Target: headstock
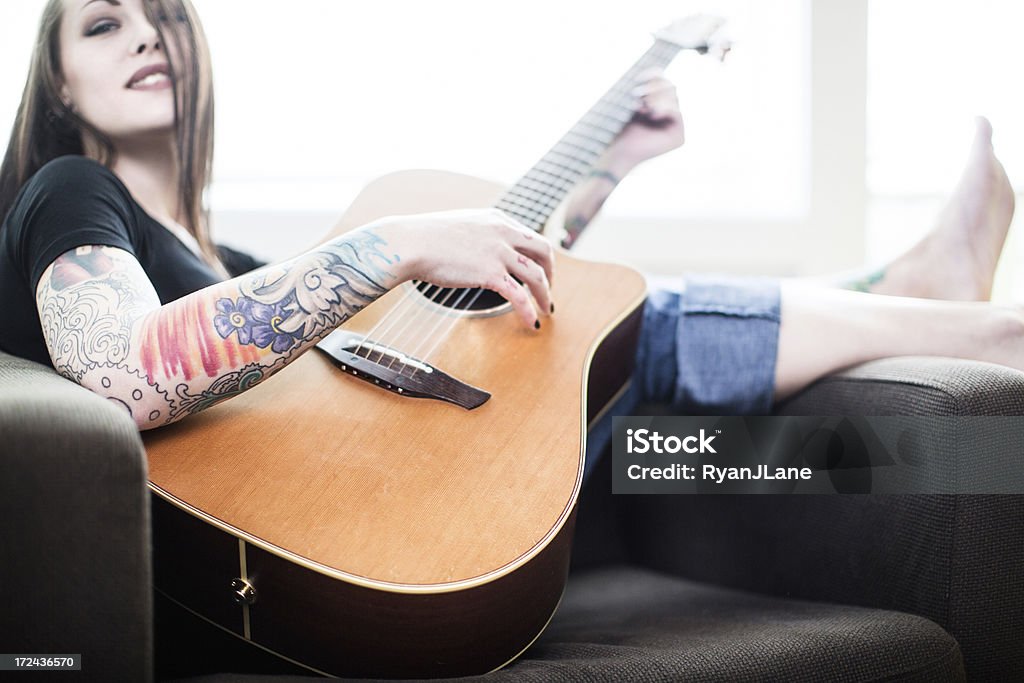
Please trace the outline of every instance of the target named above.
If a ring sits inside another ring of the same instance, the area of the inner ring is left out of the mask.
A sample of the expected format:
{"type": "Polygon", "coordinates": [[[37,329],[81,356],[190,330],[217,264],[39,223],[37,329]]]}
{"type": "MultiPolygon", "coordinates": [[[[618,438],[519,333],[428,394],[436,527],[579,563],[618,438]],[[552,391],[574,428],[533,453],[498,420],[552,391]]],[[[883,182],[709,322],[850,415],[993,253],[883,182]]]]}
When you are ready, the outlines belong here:
{"type": "Polygon", "coordinates": [[[693,49],[702,54],[710,54],[720,60],[724,60],[725,54],[731,49],[731,42],[720,33],[722,26],[726,23],[723,18],[707,14],[697,14],[676,21],[660,30],[654,34],[654,38],[671,43],[682,49],[693,49]]]}

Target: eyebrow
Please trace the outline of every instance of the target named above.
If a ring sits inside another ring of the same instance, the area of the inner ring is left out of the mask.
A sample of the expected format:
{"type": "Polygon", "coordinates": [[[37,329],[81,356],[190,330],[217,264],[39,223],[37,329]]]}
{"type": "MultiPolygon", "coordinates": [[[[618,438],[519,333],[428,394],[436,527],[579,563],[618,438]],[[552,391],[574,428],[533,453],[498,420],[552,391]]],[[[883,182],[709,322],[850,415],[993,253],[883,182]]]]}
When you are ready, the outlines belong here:
{"type": "Polygon", "coordinates": [[[121,2],[118,0],[89,0],[82,6],[82,10],[83,10],[90,5],[96,2],[106,2],[113,6],[120,6],[121,2]]]}

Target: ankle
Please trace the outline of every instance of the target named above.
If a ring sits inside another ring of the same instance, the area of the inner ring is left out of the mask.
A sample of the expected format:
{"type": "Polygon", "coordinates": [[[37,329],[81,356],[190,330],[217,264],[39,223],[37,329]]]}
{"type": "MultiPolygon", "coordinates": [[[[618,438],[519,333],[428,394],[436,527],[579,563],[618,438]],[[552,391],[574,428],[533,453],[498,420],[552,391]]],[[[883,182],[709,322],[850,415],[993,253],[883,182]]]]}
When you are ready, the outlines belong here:
{"type": "MultiPolygon", "coordinates": [[[[1015,305],[999,306],[992,306],[992,311],[990,324],[991,333],[990,338],[994,344],[994,348],[1007,355],[1007,359],[1018,359],[1021,355],[1021,347],[1024,340],[1024,306],[1015,305]]],[[[1020,363],[996,359],[996,362],[1001,362],[1018,367],[1020,363]]]]}

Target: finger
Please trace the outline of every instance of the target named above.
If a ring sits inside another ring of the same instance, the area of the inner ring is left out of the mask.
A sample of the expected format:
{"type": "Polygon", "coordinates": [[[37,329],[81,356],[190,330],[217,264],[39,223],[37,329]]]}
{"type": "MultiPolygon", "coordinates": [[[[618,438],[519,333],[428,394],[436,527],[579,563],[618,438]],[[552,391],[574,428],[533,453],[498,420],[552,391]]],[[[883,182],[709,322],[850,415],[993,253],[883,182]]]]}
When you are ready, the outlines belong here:
{"type": "Polygon", "coordinates": [[[509,244],[518,252],[537,262],[543,270],[549,282],[553,281],[554,255],[553,247],[548,241],[538,234],[515,221],[509,219],[508,226],[512,229],[508,234],[509,244]]]}
{"type": "Polygon", "coordinates": [[[525,287],[518,283],[510,274],[506,273],[497,280],[487,287],[494,290],[509,302],[526,327],[540,329],[540,322],[532,301],[525,287]]]}
{"type": "Polygon", "coordinates": [[[508,255],[508,261],[507,265],[509,272],[513,275],[528,288],[537,304],[539,310],[549,315],[553,308],[549,282],[543,269],[537,262],[518,252],[510,251],[508,255]]]}
{"type": "Polygon", "coordinates": [[[635,86],[631,91],[634,96],[642,98],[664,91],[675,91],[676,87],[671,81],[665,78],[658,78],[646,82],[642,82],[635,86]]]}
{"type": "Polygon", "coordinates": [[[663,127],[675,122],[681,120],[682,116],[678,108],[669,104],[657,104],[650,107],[647,111],[643,112],[645,119],[656,127],[663,127]]]}

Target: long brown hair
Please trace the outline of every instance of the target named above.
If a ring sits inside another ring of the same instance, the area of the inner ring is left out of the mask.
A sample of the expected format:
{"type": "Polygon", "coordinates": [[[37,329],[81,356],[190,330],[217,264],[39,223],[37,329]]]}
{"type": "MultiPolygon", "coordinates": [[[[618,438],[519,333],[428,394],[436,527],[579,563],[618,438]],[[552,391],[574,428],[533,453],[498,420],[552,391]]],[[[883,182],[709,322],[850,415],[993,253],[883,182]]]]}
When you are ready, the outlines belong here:
{"type": "MultiPolygon", "coordinates": [[[[218,270],[222,268],[209,233],[209,215],[203,196],[211,178],[214,142],[214,108],[212,71],[207,42],[196,12],[189,0],[142,0],[147,17],[156,30],[170,66],[175,104],[176,151],[179,175],[179,211],[189,232],[195,237],[208,261],[218,270]],[[175,64],[171,54],[183,55],[183,64],[175,64]],[[177,50],[167,50],[172,44],[177,50]]],[[[116,152],[111,140],[66,105],[59,96],[63,79],[61,68],[60,26],[63,14],[63,0],[48,0],[42,15],[25,88],[0,171],[0,219],[6,216],[23,184],[46,163],[62,155],[85,153],[86,135],[98,145],[100,163],[112,168],[116,152]]]]}

